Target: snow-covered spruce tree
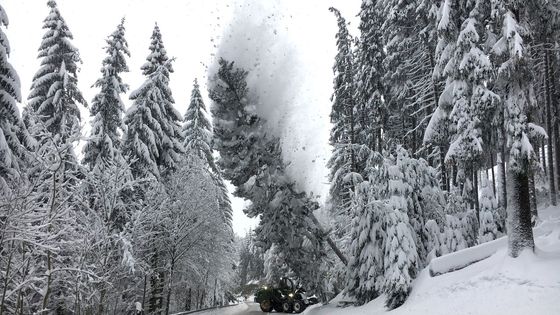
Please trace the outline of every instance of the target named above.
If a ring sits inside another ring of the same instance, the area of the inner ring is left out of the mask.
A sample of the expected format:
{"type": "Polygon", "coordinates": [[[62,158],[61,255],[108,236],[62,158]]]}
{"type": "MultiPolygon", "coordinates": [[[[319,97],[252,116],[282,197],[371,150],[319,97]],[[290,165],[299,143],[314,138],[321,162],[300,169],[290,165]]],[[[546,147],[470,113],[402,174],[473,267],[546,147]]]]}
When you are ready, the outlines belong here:
{"type": "Polygon", "coordinates": [[[163,44],[160,29],[156,24],[151,37],[150,53],[147,58],[147,62],[141,67],[146,80],[139,89],[131,93],[130,99],[134,101],[132,106],[126,113],[124,121],[127,126],[127,132],[124,142],[124,151],[132,163],[132,170],[135,177],[144,177],[152,175],[158,178],[175,168],[175,164],[183,150],[181,143],[181,128],[179,123],[182,117],[173,106],[174,102],[169,84],[169,77],[173,69],[163,44]]]}
{"type": "Polygon", "coordinates": [[[425,228],[426,222],[431,219],[442,220],[443,216],[443,194],[439,187],[436,170],[428,165],[424,159],[419,159],[412,157],[408,151],[401,146],[397,146],[394,154],[395,164],[399,171],[403,175],[401,180],[403,184],[401,188],[401,192],[406,201],[406,208],[400,209],[406,212],[412,229],[418,255],[418,268],[424,267],[429,245],[427,232],[425,228]]]}
{"type": "Polygon", "coordinates": [[[451,134],[455,131],[455,126],[450,116],[453,106],[453,88],[452,79],[445,76],[445,67],[452,58],[456,43],[455,36],[458,25],[450,24],[451,4],[450,0],[447,0],[442,3],[440,10],[441,16],[437,25],[437,44],[435,48],[434,61],[434,65],[432,75],[433,79],[438,82],[445,79],[445,87],[437,96],[437,105],[432,114],[429,122],[424,133],[423,143],[437,145],[440,156],[439,162],[442,175],[443,187],[450,192],[450,182],[456,182],[449,179],[445,158],[447,152],[451,134]]]}
{"type": "Polygon", "coordinates": [[[428,255],[426,260],[428,264],[432,259],[436,257],[441,256],[442,252],[442,235],[441,228],[435,220],[428,220],[425,226],[428,237],[428,245],[427,249],[428,255]]]}
{"type": "Polygon", "coordinates": [[[200,92],[200,88],[196,79],[192,90],[190,103],[184,118],[184,123],[182,131],[183,139],[183,145],[187,155],[192,155],[204,160],[213,175],[216,186],[220,189],[220,193],[219,200],[225,222],[231,225],[232,213],[231,203],[229,199],[228,191],[219,169],[214,160],[212,148],[212,143],[213,137],[211,124],[207,116],[207,111],[200,92]]]}
{"type": "Polygon", "coordinates": [[[388,185],[388,171],[381,153],[374,152],[368,160],[368,169],[371,182],[363,182],[358,185],[353,199],[352,212],[352,224],[349,262],[347,272],[347,291],[350,296],[355,297],[359,304],[364,304],[376,298],[380,293],[382,288],[384,267],[383,262],[386,229],[384,218],[386,214],[385,204],[381,200],[377,200],[381,195],[377,188],[388,185]]]}
{"type": "MultiPolygon", "coordinates": [[[[330,118],[333,125],[330,136],[330,143],[333,147],[333,151],[328,163],[330,171],[330,205],[329,209],[333,219],[333,236],[344,252],[347,252],[350,243],[351,213],[352,196],[356,187],[363,179],[361,174],[364,167],[363,162],[362,147],[358,142],[357,132],[358,118],[356,113],[354,76],[355,75],[352,52],[352,39],[347,28],[347,23],[338,10],[332,7],[328,9],[336,16],[339,30],[335,37],[338,51],[333,68],[334,74],[334,92],[331,99],[332,103],[330,118]]],[[[332,272],[333,276],[339,275],[344,272],[332,272]]],[[[343,279],[331,279],[336,282],[343,279]]],[[[337,265],[340,269],[345,267],[337,265]]]]}
{"type": "MultiPolygon", "coordinates": [[[[360,19],[359,29],[360,33],[354,64],[355,72],[355,82],[353,86],[355,90],[354,99],[355,104],[354,108],[356,119],[355,133],[357,143],[365,146],[371,150],[381,151],[383,147],[382,132],[386,116],[386,110],[383,98],[383,91],[382,78],[384,70],[382,64],[384,57],[384,49],[380,30],[382,21],[380,6],[376,1],[366,0],[362,2],[359,15],[360,19]]],[[[367,158],[370,154],[361,154],[367,158]]]]}
{"type": "Polygon", "coordinates": [[[383,291],[387,296],[386,305],[389,309],[393,309],[402,305],[410,293],[412,280],[416,277],[418,265],[418,258],[414,238],[411,232],[411,227],[409,223],[407,214],[399,209],[404,201],[401,195],[393,195],[389,201],[389,207],[386,219],[387,231],[385,250],[384,264],[385,268],[384,275],[383,291]]]}
{"type": "Polygon", "coordinates": [[[442,239],[442,254],[446,254],[454,252],[463,249],[467,248],[467,243],[464,237],[463,232],[463,228],[460,219],[453,215],[446,215],[446,219],[442,239]]]}
{"type": "Polygon", "coordinates": [[[54,0],[50,0],[47,2],[50,12],[44,22],[43,27],[46,31],[39,49],[39,57],[41,61],[41,67],[34,76],[28,100],[28,107],[35,113],[34,117],[40,120],[53,136],[63,142],[67,140],[79,128],[80,118],[78,104],[87,105],[77,86],[77,77],[78,67],[77,63],[81,62],[78,50],[71,43],[73,37],[54,0]]]}
{"type": "Polygon", "coordinates": [[[223,169],[225,178],[229,180],[236,186],[235,195],[250,200],[251,204],[245,211],[249,217],[260,216],[261,220],[255,232],[259,246],[266,250],[273,244],[277,245],[279,250],[293,259],[288,262],[291,270],[312,287],[319,280],[316,274],[318,270],[317,265],[308,262],[319,262],[324,253],[323,246],[324,234],[320,229],[312,213],[317,207],[316,201],[302,192],[297,191],[295,184],[286,174],[278,138],[266,134],[264,121],[255,114],[255,100],[250,100],[246,80],[247,72],[234,66],[232,62],[220,59],[217,73],[211,82],[210,97],[214,103],[212,109],[214,121],[215,148],[221,154],[217,164],[223,169]]]}
{"type": "Polygon", "coordinates": [[[123,127],[122,114],[124,111],[124,104],[121,98],[121,94],[125,93],[128,89],[128,85],[124,84],[120,74],[128,71],[128,67],[126,63],[126,57],[131,55],[130,54],[125,36],[124,18],[114,32],[106,40],[107,46],[105,50],[107,57],[103,60],[101,69],[102,77],[95,82],[94,87],[99,88],[99,92],[94,98],[92,102],[91,115],[93,119],[91,124],[92,128],[91,134],[84,148],[84,157],[83,162],[93,169],[95,165],[103,161],[114,159],[120,152],[123,127]]]}
{"type": "Polygon", "coordinates": [[[529,36],[527,8],[522,4],[516,1],[503,0],[494,3],[493,12],[493,17],[501,28],[501,33],[493,48],[496,64],[499,65],[496,81],[497,90],[503,101],[503,121],[507,145],[508,160],[507,167],[507,228],[509,244],[509,253],[512,257],[516,257],[525,249],[534,249],[534,244],[531,220],[531,210],[529,192],[529,182],[530,170],[535,160],[535,153],[530,139],[545,132],[542,128],[531,123],[528,117],[528,112],[535,102],[532,84],[532,77],[529,65],[529,56],[525,41],[529,36]]]}
{"type": "MultiPolygon", "coordinates": [[[[449,0],[444,3],[442,14],[439,24],[439,31],[444,34],[440,40],[456,40],[441,54],[450,54],[449,58],[443,68],[443,76],[447,77],[445,90],[453,90],[451,101],[453,108],[450,114],[450,118],[453,122],[454,129],[451,135],[451,143],[446,157],[446,161],[454,160],[458,165],[460,171],[466,175],[465,187],[472,183],[471,189],[466,189],[467,199],[474,203],[478,218],[479,213],[478,194],[478,173],[483,157],[483,152],[488,149],[483,139],[484,134],[491,132],[499,97],[487,87],[489,83],[493,69],[489,58],[484,51],[486,28],[485,21],[489,18],[490,7],[486,1],[475,1],[471,3],[449,0]],[[458,30],[455,25],[461,25],[458,30]]],[[[448,58],[440,57],[442,61],[448,58]]]]}
{"type": "Polygon", "coordinates": [[[32,265],[36,266],[33,271],[39,274],[29,294],[35,297],[29,310],[36,311],[52,310],[58,312],[64,312],[76,307],[75,299],[80,293],[75,285],[83,274],[78,257],[80,251],[73,251],[83,235],[79,221],[81,212],[76,211],[82,201],[74,194],[82,171],[72,149],[80,137],[80,116],[78,104],[86,104],[77,86],[77,77],[79,57],[78,51],[71,43],[72,35],[58,9],[55,1],[51,0],[46,3],[51,10],[42,27],[47,30],[39,49],[41,67],[33,78],[26,115],[34,135],[39,141],[34,159],[32,180],[38,183],[33,192],[38,213],[43,213],[41,225],[43,236],[51,242],[50,246],[37,247],[32,254],[32,265]]]}
{"type": "Polygon", "coordinates": [[[419,160],[409,158],[405,149],[399,146],[393,155],[384,156],[374,152],[368,161],[368,181],[362,184],[354,200],[354,214],[352,235],[351,258],[348,270],[348,293],[357,299],[358,303],[366,303],[383,293],[387,294],[387,306],[392,309],[401,305],[407,297],[410,290],[411,280],[415,277],[418,270],[422,265],[428,250],[430,250],[430,239],[424,223],[429,218],[433,219],[433,216],[427,216],[415,191],[421,192],[422,188],[418,187],[422,173],[416,173],[412,170],[418,168],[419,160]],[[410,222],[409,217],[414,218],[410,222]]]}
{"type": "MultiPolygon", "coordinates": [[[[142,66],[143,73],[147,78],[140,88],[130,94],[130,98],[134,103],[126,113],[124,121],[127,126],[127,132],[123,145],[125,156],[129,159],[133,176],[137,179],[151,177],[161,181],[174,170],[183,150],[181,142],[181,129],[180,122],[182,118],[173,106],[174,102],[169,84],[170,74],[173,70],[162,41],[162,37],[159,27],[155,25],[151,38],[150,53],[147,58],[147,62],[142,66]]],[[[154,312],[163,310],[165,274],[162,263],[164,258],[156,239],[147,243],[151,246],[150,266],[152,270],[150,277],[150,288],[149,311],[154,312]]]]}
{"type": "Polygon", "coordinates": [[[401,164],[407,155],[405,150],[401,147],[397,147],[396,157],[391,157],[384,162],[389,165],[387,169],[388,178],[389,178],[387,189],[388,193],[386,201],[387,211],[384,219],[386,226],[386,236],[384,250],[384,276],[383,291],[387,296],[386,306],[390,309],[394,309],[404,303],[411,289],[411,283],[417,272],[419,267],[419,260],[417,246],[425,246],[414,235],[415,228],[409,223],[409,218],[410,208],[414,207],[410,192],[413,187],[409,181],[410,174],[408,174],[401,164]]]}
{"type": "Polygon", "coordinates": [[[478,243],[482,243],[494,240],[498,237],[498,220],[496,219],[500,217],[497,201],[493,193],[492,187],[489,186],[488,180],[485,178],[483,179],[480,200],[480,204],[481,208],[480,213],[480,225],[478,239],[478,243]]]}
{"type": "Polygon", "coordinates": [[[22,164],[25,161],[26,149],[31,143],[25,128],[18,108],[16,103],[21,101],[21,94],[19,76],[8,60],[10,52],[10,46],[7,36],[4,32],[3,28],[8,26],[9,22],[5,9],[0,5],[0,191],[6,191],[8,182],[19,177],[22,164]]]}

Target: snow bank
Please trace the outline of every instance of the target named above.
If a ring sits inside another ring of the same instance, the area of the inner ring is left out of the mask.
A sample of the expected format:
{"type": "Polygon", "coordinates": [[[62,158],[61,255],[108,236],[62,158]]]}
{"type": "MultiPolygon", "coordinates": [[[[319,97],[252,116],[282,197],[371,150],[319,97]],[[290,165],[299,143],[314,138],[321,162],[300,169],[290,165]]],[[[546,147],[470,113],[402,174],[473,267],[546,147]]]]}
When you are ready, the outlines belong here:
{"type": "Polygon", "coordinates": [[[485,246],[478,246],[435,264],[448,267],[465,259],[474,261],[477,256],[481,257],[503,244],[495,253],[488,258],[470,265],[460,270],[431,278],[429,268],[424,269],[414,283],[413,289],[407,302],[401,307],[389,312],[384,307],[385,298],[383,296],[362,307],[337,308],[336,305],[317,306],[305,311],[309,315],[375,315],[379,314],[404,315],[446,315],[451,314],[502,315],[523,315],[527,314],[542,315],[560,314],[560,207],[545,209],[539,212],[542,223],[535,228],[535,242],[538,249],[534,252],[524,252],[516,259],[509,257],[502,239],[485,246]]]}
{"type": "Polygon", "coordinates": [[[489,257],[494,254],[499,250],[507,246],[507,237],[503,237],[498,239],[462,250],[439,257],[433,259],[429,265],[429,272],[431,276],[435,276],[458,270],[489,257]]]}

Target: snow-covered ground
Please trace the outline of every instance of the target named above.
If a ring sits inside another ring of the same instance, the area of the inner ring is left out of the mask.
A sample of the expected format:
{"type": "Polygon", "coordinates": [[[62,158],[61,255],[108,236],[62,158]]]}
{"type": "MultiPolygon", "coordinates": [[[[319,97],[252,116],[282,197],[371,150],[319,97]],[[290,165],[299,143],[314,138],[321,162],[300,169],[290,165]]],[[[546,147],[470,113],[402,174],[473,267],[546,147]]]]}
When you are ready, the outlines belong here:
{"type": "Polygon", "coordinates": [[[410,296],[406,303],[398,309],[389,312],[385,309],[383,296],[363,306],[342,308],[336,307],[336,301],[326,306],[316,306],[307,310],[304,314],[313,315],[362,315],[390,314],[395,315],[405,314],[424,315],[472,314],[481,315],[524,315],[528,314],[541,315],[560,314],[560,208],[550,207],[539,212],[542,222],[535,227],[536,253],[524,252],[520,257],[513,259],[507,255],[506,242],[490,257],[460,270],[431,278],[428,268],[424,269],[416,280],[410,296]]]}

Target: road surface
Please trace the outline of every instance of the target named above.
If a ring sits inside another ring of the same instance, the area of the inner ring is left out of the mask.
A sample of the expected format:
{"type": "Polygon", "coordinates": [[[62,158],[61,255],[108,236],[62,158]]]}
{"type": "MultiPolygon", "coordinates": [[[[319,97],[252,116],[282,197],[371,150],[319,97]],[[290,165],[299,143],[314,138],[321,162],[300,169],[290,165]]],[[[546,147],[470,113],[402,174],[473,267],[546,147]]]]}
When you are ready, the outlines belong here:
{"type": "Polygon", "coordinates": [[[195,313],[198,315],[265,315],[260,309],[259,305],[255,303],[247,302],[246,303],[236,306],[213,310],[205,311],[207,312],[195,313]]]}

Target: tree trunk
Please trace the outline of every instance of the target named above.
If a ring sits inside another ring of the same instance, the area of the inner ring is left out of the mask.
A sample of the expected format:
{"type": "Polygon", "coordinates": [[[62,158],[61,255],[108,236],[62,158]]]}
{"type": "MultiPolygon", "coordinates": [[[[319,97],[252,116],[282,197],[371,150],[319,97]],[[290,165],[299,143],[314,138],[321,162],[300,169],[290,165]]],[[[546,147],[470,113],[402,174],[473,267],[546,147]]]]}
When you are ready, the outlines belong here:
{"type": "Polygon", "coordinates": [[[508,244],[509,255],[515,258],[525,249],[529,249],[534,250],[534,243],[531,219],[531,211],[529,185],[529,176],[526,170],[522,172],[508,170],[507,183],[507,194],[509,195],[507,216],[508,244]]]}
{"type": "MultiPolygon", "coordinates": [[[[340,260],[346,267],[348,264],[348,260],[328,235],[327,234],[326,239],[328,244],[332,249],[340,260]]],[[[320,231],[324,231],[319,222],[313,213],[310,213],[310,218],[320,231]]]]}
{"type": "MultiPolygon", "coordinates": [[[[7,263],[4,282],[3,286],[2,295],[0,303],[0,315],[2,315],[5,307],[5,298],[7,291],[11,268],[13,254],[14,252],[14,240],[12,240],[9,248],[10,252],[7,263]]],[[[15,232],[14,234],[14,239],[15,237],[15,232]]]]}
{"type": "Polygon", "coordinates": [[[505,209],[507,209],[507,195],[508,195],[507,191],[507,187],[506,179],[507,181],[505,162],[505,150],[503,146],[502,147],[502,151],[500,155],[498,163],[499,163],[500,171],[500,196],[499,201],[500,201],[499,205],[505,209]]]}
{"type": "Polygon", "coordinates": [[[189,287],[188,292],[187,299],[186,297],[185,311],[189,311],[191,310],[192,294],[192,288],[189,287]]]}
{"type": "Polygon", "coordinates": [[[494,168],[495,164],[494,157],[494,153],[493,151],[490,155],[490,161],[491,165],[490,165],[492,180],[492,185],[494,197],[496,197],[496,192],[497,194],[496,187],[496,178],[494,168]]]}
{"type": "Polygon", "coordinates": [[[537,205],[536,190],[534,177],[534,173],[532,170],[529,175],[529,181],[530,197],[531,211],[532,221],[532,225],[534,225],[535,224],[538,217],[538,210],[537,205]]]}
{"type": "Polygon", "coordinates": [[[144,275],[144,284],[143,288],[142,305],[142,310],[146,309],[145,308],[145,302],[147,286],[147,275],[144,275]]]}
{"type": "Polygon", "coordinates": [[[212,306],[216,306],[217,304],[216,298],[217,292],[216,293],[217,287],[217,278],[215,278],[214,288],[213,297],[213,302],[212,306]]]}
{"type": "MultiPolygon", "coordinates": [[[[16,314],[22,315],[24,314],[23,305],[23,295],[21,286],[18,290],[18,293],[16,305],[16,314]]],[[[23,277],[22,278],[22,283],[23,281],[24,283],[27,278],[30,263],[31,259],[27,259],[27,262],[22,272],[23,277]]],[[[25,260],[25,255],[26,251],[25,248],[25,244],[22,244],[22,262],[26,261],[25,260]]]]}
{"type": "Polygon", "coordinates": [[[557,187],[560,187],[560,168],[559,170],[560,164],[560,125],[558,121],[556,121],[554,128],[554,145],[555,157],[556,177],[557,187]]]}
{"type": "MultiPolygon", "coordinates": [[[[42,307],[43,311],[47,309],[48,303],[50,296],[51,291],[52,275],[52,262],[51,251],[47,249],[47,268],[46,272],[47,276],[45,295],[43,296],[42,307]]],[[[52,197],[50,208],[49,206],[48,221],[47,230],[47,234],[50,234],[52,229],[52,222],[51,222],[54,210],[56,205],[57,187],[57,176],[58,169],[53,172],[52,177],[52,189],[51,199],[52,197]]],[[[65,163],[61,163],[62,166],[65,163]]]]}
{"type": "Polygon", "coordinates": [[[171,268],[169,278],[169,283],[167,291],[166,302],[165,311],[165,315],[169,315],[170,299],[172,291],[172,285],[174,273],[175,263],[175,259],[172,259],[171,264],[171,268]]]}
{"type": "Polygon", "coordinates": [[[547,154],[548,162],[549,184],[550,201],[553,206],[557,206],[556,191],[556,187],[555,183],[556,179],[554,168],[553,137],[552,106],[552,98],[551,79],[550,58],[548,49],[545,49],[545,53],[544,57],[545,61],[545,69],[546,77],[544,81],[545,85],[546,111],[546,124],[548,137],[547,140],[547,154]]]}
{"type": "Polygon", "coordinates": [[[195,306],[197,310],[200,309],[200,303],[199,305],[200,295],[200,287],[197,287],[196,298],[195,302],[195,306]]]}
{"type": "Polygon", "coordinates": [[[444,190],[449,192],[450,191],[449,182],[449,177],[446,168],[445,160],[446,150],[444,146],[440,146],[439,148],[440,152],[440,159],[441,177],[443,189],[444,190]]]}

